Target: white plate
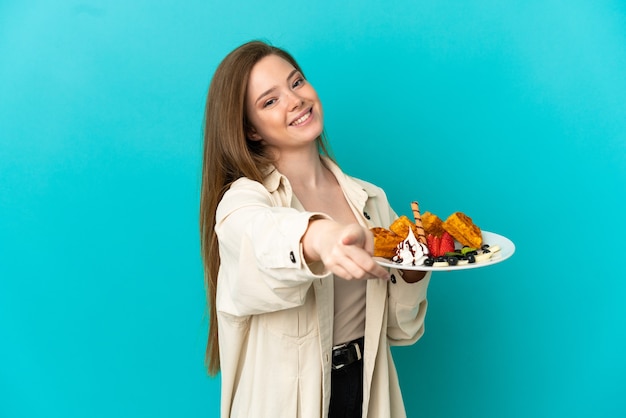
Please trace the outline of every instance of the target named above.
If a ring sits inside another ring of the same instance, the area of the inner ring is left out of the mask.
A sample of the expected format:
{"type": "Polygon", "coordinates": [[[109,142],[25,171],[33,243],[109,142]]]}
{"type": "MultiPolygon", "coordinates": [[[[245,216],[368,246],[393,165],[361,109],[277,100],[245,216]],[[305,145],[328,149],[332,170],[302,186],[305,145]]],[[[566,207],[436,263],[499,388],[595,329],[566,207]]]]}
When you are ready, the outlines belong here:
{"type": "MultiPolygon", "coordinates": [[[[403,265],[381,257],[374,257],[375,261],[381,266],[405,270],[430,271],[448,271],[470,269],[486,267],[502,262],[512,256],[515,251],[515,246],[513,242],[504,236],[490,232],[482,231],[483,244],[496,245],[500,246],[500,251],[496,252],[486,261],[475,263],[461,265],[437,267],[421,265],[417,266],[403,265]]],[[[457,248],[461,247],[459,243],[455,242],[457,248]]]]}

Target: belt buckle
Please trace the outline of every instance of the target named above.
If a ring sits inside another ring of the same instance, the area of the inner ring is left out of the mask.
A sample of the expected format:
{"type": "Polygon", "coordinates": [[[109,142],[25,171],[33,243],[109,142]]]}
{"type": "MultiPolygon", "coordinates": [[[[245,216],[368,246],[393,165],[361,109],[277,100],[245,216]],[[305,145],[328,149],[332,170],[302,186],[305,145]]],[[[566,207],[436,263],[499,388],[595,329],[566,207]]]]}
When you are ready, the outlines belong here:
{"type": "Polygon", "coordinates": [[[342,349],[347,347],[348,345],[348,343],[343,343],[332,347],[332,351],[334,351],[338,349],[342,349]]]}
{"type": "Polygon", "coordinates": [[[333,356],[331,365],[333,370],[338,370],[344,367],[347,364],[343,364],[335,365],[334,362],[334,354],[336,350],[344,349],[348,347],[348,343],[343,343],[332,347],[332,351],[331,352],[333,353],[332,358],[333,356]]]}
{"type": "Polygon", "coordinates": [[[351,344],[354,345],[356,351],[357,357],[356,361],[357,360],[358,361],[362,359],[362,354],[360,346],[358,343],[355,342],[351,344]]]}
{"type": "MultiPolygon", "coordinates": [[[[349,343],[345,343],[337,345],[333,347],[332,346],[332,351],[334,354],[335,350],[339,350],[346,349],[352,346],[355,348],[356,355],[356,359],[355,361],[361,360],[362,358],[362,353],[359,344],[355,342],[351,342],[349,343]]],[[[352,362],[348,363],[340,364],[338,365],[332,364],[332,369],[334,370],[338,370],[352,363],[352,362]]]]}

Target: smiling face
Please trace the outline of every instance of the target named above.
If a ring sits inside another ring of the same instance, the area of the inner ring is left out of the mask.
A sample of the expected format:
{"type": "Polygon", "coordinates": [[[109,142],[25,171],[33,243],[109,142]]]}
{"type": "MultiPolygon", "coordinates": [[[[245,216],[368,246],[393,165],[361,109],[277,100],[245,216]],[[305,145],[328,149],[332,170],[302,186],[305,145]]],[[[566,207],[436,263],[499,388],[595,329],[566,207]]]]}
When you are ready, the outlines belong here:
{"type": "Polygon", "coordinates": [[[315,146],[315,139],[321,134],[323,127],[323,117],[321,104],[316,92],[299,71],[291,63],[276,55],[268,55],[255,64],[250,74],[246,96],[246,113],[251,126],[248,136],[251,140],[260,141],[267,147],[274,148],[279,151],[284,150],[315,146]]]}

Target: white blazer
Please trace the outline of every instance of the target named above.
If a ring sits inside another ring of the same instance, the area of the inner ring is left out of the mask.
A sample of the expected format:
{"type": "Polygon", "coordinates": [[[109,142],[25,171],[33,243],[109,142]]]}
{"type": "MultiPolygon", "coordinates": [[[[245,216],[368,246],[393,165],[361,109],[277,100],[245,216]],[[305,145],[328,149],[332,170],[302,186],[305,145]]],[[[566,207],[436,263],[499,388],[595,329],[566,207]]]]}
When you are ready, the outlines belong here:
{"type": "MultiPolygon", "coordinates": [[[[221,263],[218,277],[216,307],[217,311],[221,365],[221,417],[327,418],[330,399],[332,337],[333,333],[333,275],[320,263],[306,264],[300,241],[312,216],[329,217],[323,214],[299,211],[292,207],[293,192],[287,178],[273,168],[267,175],[263,184],[244,178],[237,180],[225,194],[217,209],[216,225],[221,263]]],[[[380,280],[369,280],[367,284],[364,366],[364,392],[363,417],[392,418],[406,416],[396,371],[389,346],[412,344],[422,336],[427,305],[426,295],[430,274],[417,283],[409,284],[402,280],[397,271],[393,271],[397,279],[396,285],[380,280]]],[[[382,226],[387,227],[398,217],[390,207],[383,190],[369,183],[347,176],[331,161],[324,157],[324,162],[336,177],[359,222],[366,227],[382,226]]]]}

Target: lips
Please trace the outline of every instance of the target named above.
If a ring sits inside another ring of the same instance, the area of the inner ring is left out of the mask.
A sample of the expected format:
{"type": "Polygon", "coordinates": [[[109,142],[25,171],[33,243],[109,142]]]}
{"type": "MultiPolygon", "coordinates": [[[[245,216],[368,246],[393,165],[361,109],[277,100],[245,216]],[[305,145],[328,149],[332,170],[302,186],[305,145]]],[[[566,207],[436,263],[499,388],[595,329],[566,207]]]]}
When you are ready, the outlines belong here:
{"type": "Polygon", "coordinates": [[[298,116],[298,118],[291,122],[289,126],[298,126],[302,124],[308,120],[311,117],[312,113],[312,108],[310,108],[298,116]]]}

